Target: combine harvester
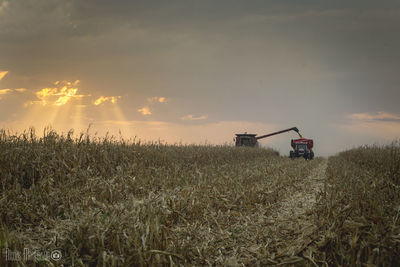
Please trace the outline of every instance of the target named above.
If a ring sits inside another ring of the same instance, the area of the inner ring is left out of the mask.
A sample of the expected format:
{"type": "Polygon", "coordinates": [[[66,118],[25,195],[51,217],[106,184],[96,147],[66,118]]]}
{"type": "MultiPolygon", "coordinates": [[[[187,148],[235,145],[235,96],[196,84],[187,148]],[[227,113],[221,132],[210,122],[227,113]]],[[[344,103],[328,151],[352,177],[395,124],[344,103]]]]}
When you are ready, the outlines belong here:
{"type": "Polygon", "coordinates": [[[313,145],[313,139],[307,139],[302,137],[297,127],[293,127],[287,129],[260,136],[257,136],[257,134],[250,134],[246,133],[242,134],[236,134],[235,143],[236,146],[241,146],[258,147],[259,144],[258,141],[260,139],[272,136],[290,131],[294,131],[297,132],[300,138],[291,140],[291,145],[293,149],[290,153],[290,158],[304,157],[306,159],[314,159],[314,152],[312,151],[313,145]]]}

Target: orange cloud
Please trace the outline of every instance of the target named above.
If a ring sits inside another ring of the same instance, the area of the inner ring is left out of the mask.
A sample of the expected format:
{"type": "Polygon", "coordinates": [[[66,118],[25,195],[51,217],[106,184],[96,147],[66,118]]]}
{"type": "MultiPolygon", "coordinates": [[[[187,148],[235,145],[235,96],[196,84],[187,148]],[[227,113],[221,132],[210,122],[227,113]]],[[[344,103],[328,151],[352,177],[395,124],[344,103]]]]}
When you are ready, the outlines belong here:
{"type": "Polygon", "coordinates": [[[137,111],[141,113],[141,114],[147,116],[145,115],[150,115],[153,113],[151,112],[149,107],[145,106],[145,107],[138,109],[137,111]]]}
{"type": "Polygon", "coordinates": [[[4,95],[9,94],[14,90],[8,89],[0,89],[0,95],[4,95]]]}
{"type": "Polygon", "coordinates": [[[165,97],[160,97],[154,96],[156,97],[152,97],[147,99],[149,103],[150,101],[150,103],[155,102],[163,103],[167,100],[166,99],[165,97]]]}
{"type": "Polygon", "coordinates": [[[340,128],[343,129],[347,132],[361,136],[366,136],[372,139],[383,140],[392,140],[396,139],[400,137],[400,116],[392,113],[386,112],[381,111],[376,113],[356,113],[350,114],[346,116],[350,121],[345,124],[336,125],[340,128]]]}
{"type": "Polygon", "coordinates": [[[121,99],[121,96],[107,96],[109,97],[100,96],[99,98],[95,100],[93,104],[97,106],[98,105],[99,105],[104,102],[112,102],[110,103],[115,104],[120,97],[121,99]]]}
{"type": "Polygon", "coordinates": [[[204,120],[208,118],[208,116],[204,115],[198,117],[194,117],[192,114],[188,114],[188,115],[181,117],[181,120],[188,120],[193,121],[200,120],[204,120]]]}
{"type": "Polygon", "coordinates": [[[71,86],[75,86],[80,82],[77,80],[73,83],[68,81],[58,82],[53,83],[56,85],[60,85],[60,87],[48,88],[44,88],[36,92],[35,94],[39,101],[32,101],[27,104],[36,104],[38,103],[44,105],[53,105],[60,106],[64,105],[70,101],[71,99],[83,97],[87,95],[77,95],[78,89],[71,86]]]}
{"type": "Polygon", "coordinates": [[[349,119],[363,121],[396,121],[400,122],[400,116],[398,115],[386,112],[381,111],[374,114],[366,113],[356,113],[350,114],[347,116],[349,119]]]}
{"type": "MultiPolygon", "coordinates": [[[[12,89],[8,89],[9,88],[5,89],[0,89],[0,96],[2,95],[6,95],[10,94],[14,92],[24,92],[27,90],[24,88],[12,89]]],[[[0,98],[1,100],[1,96],[0,98]]]]}
{"type": "Polygon", "coordinates": [[[0,80],[1,80],[7,75],[8,71],[0,71],[0,80]]]}
{"type": "MultiPolygon", "coordinates": [[[[12,89],[6,88],[8,89],[0,89],[0,95],[5,95],[10,94],[15,91],[16,92],[23,92],[27,90],[24,88],[12,89]]],[[[8,73],[8,71],[0,71],[0,80],[2,80],[8,73]]]]}

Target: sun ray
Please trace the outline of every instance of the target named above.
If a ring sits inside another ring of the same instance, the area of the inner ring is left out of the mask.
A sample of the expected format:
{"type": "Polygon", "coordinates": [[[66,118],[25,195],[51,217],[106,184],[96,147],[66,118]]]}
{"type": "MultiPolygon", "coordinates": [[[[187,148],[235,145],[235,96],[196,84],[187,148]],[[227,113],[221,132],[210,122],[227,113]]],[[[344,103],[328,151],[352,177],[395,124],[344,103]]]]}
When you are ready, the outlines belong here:
{"type": "Polygon", "coordinates": [[[75,132],[75,133],[79,133],[83,131],[85,126],[83,121],[87,121],[85,108],[86,106],[82,104],[82,99],[78,99],[78,104],[74,106],[74,111],[72,117],[72,121],[73,121],[72,125],[75,132]]]}
{"type": "Polygon", "coordinates": [[[46,119],[48,112],[44,111],[43,112],[44,107],[39,105],[30,105],[32,106],[28,106],[24,117],[22,118],[21,123],[18,130],[24,130],[30,127],[34,127],[37,131],[40,131],[45,125],[46,119]]]}
{"type": "Polygon", "coordinates": [[[48,120],[50,124],[50,125],[55,126],[56,123],[54,122],[57,122],[58,115],[60,112],[60,110],[64,107],[57,106],[53,106],[52,108],[51,106],[52,112],[49,116],[48,120]]]}
{"type": "MultiPolygon", "coordinates": [[[[114,104],[112,108],[114,117],[115,120],[125,122],[126,120],[126,118],[119,105],[118,104],[114,104]]],[[[132,133],[131,132],[130,125],[124,124],[120,125],[118,125],[118,131],[120,131],[122,136],[122,137],[130,139],[132,133]]]]}

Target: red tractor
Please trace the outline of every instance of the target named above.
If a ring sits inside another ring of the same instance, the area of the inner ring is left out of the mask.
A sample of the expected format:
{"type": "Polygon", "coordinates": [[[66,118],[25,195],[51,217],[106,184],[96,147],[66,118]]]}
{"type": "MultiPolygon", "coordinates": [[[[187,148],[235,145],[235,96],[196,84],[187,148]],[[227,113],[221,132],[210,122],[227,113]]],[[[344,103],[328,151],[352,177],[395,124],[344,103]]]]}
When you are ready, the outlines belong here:
{"type": "Polygon", "coordinates": [[[290,158],[303,157],[310,160],[314,158],[314,153],[312,149],[313,147],[313,139],[300,138],[298,139],[291,140],[291,145],[293,149],[290,153],[290,158]]]}
{"type": "Polygon", "coordinates": [[[296,139],[291,141],[291,145],[294,151],[290,151],[290,158],[300,157],[304,157],[306,159],[313,159],[314,155],[312,150],[313,144],[313,140],[304,138],[301,136],[297,127],[293,127],[287,129],[275,132],[261,136],[257,136],[257,134],[250,134],[246,133],[242,134],[236,134],[236,138],[234,140],[236,146],[247,146],[254,147],[258,146],[258,140],[264,138],[283,133],[290,131],[294,131],[297,132],[301,139],[296,139]]]}

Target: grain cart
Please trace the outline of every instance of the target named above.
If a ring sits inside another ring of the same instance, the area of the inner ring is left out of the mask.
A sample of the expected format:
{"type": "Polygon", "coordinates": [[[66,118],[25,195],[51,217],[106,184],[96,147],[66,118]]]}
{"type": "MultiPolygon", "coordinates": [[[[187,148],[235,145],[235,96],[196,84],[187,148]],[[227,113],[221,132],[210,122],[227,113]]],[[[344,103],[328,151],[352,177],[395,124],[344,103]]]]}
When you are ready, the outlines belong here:
{"type": "Polygon", "coordinates": [[[264,138],[283,133],[293,130],[299,134],[300,138],[302,138],[297,127],[294,127],[283,130],[264,135],[260,136],[257,136],[257,134],[250,134],[246,133],[242,134],[236,134],[235,143],[236,146],[247,146],[254,147],[258,146],[258,140],[264,138]]]}
{"type": "Polygon", "coordinates": [[[308,159],[310,160],[314,158],[314,152],[312,151],[313,145],[313,141],[312,139],[300,138],[301,139],[297,139],[291,140],[291,146],[293,149],[290,153],[290,158],[305,157],[303,158],[308,159]]]}

